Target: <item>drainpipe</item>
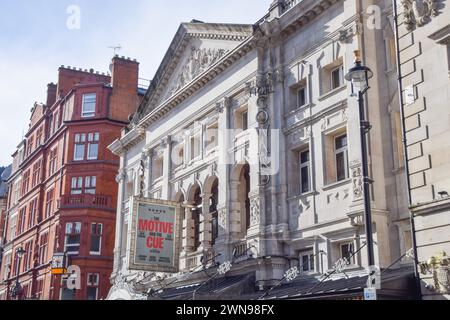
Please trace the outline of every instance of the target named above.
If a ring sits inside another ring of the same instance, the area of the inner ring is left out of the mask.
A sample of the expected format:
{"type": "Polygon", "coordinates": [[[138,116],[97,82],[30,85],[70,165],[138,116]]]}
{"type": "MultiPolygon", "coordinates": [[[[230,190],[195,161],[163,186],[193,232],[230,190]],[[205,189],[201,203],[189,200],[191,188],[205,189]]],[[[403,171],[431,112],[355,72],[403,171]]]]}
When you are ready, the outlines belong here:
{"type": "MultiPolygon", "coordinates": [[[[400,51],[399,25],[398,18],[397,0],[392,0],[394,22],[395,24],[395,36],[397,60],[398,83],[398,87],[400,103],[401,122],[402,130],[404,154],[404,161],[408,199],[409,208],[412,207],[412,199],[411,186],[409,162],[407,138],[406,133],[406,122],[404,109],[403,84],[403,80],[401,68],[400,51]]],[[[415,224],[414,215],[411,210],[409,209],[413,248],[414,258],[414,270],[418,300],[422,300],[422,296],[420,278],[418,267],[419,264],[417,250],[417,244],[415,224]]]]}

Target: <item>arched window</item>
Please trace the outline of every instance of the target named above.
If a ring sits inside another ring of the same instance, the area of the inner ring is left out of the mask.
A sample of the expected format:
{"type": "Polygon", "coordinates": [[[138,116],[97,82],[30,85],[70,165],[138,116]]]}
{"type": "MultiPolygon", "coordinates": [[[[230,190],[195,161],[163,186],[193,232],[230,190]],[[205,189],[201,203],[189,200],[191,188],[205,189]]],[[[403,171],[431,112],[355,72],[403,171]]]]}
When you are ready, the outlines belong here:
{"type": "Polygon", "coordinates": [[[217,209],[219,193],[218,184],[218,180],[216,179],[211,190],[211,194],[212,194],[210,202],[210,208],[209,208],[211,216],[212,232],[211,246],[212,245],[214,245],[218,236],[219,225],[218,224],[218,209],[217,209]]]}
{"type": "Polygon", "coordinates": [[[195,191],[194,193],[193,204],[192,213],[192,217],[194,224],[194,246],[193,250],[195,251],[199,248],[200,244],[200,239],[199,235],[200,231],[199,224],[200,226],[200,216],[202,213],[203,204],[203,200],[201,196],[201,191],[200,187],[197,186],[195,191]]]}

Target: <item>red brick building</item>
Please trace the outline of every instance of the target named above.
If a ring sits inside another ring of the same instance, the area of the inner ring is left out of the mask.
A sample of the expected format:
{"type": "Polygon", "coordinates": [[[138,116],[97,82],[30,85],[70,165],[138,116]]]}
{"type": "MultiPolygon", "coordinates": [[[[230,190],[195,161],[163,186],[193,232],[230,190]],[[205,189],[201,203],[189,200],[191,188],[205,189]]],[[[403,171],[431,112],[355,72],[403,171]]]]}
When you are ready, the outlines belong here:
{"type": "Polygon", "coordinates": [[[120,161],[106,147],[120,136],[120,132],[127,124],[130,114],[134,113],[144,93],[138,87],[138,62],[116,56],[111,62],[111,76],[88,70],[77,69],[62,66],[59,70],[58,84],[49,84],[46,104],[35,104],[31,112],[29,129],[14,155],[12,173],[8,181],[9,188],[2,247],[3,254],[0,272],[0,299],[74,299],[81,300],[106,298],[110,286],[109,277],[112,272],[117,194],[116,177],[120,161]],[[74,290],[67,289],[66,282],[61,276],[51,275],[51,262],[55,253],[65,253],[71,265],[75,265],[81,268],[80,289],[74,290]],[[18,280],[23,290],[20,297],[15,296],[13,290],[18,280]],[[23,249],[23,255],[17,254],[19,248],[23,249]]]}

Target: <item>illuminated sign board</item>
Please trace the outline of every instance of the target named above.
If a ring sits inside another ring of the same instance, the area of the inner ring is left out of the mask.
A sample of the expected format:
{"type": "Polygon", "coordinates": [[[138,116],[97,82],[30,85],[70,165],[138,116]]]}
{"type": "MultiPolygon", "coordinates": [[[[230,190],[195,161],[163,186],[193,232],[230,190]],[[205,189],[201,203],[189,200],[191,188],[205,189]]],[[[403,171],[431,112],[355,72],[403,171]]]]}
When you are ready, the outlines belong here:
{"type": "Polygon", "coordinates": [[[131,228],[129,236],[128,266],[129,270],[135,270],[155,272],[174,273],[179,272],[179,263],[181,232],[181,219],[180,221],[181,208],[180,204],[176,202],[148,199],[133,197],[131,203],[131,228]]]}
{"type": "Polygon", "coordinates": [[[54,275],[64,275],[66,272],[67,271],[66,264],[65,254],[63,253],[55,253],[52,259],[51,266],[51,274],[54,275]]]}

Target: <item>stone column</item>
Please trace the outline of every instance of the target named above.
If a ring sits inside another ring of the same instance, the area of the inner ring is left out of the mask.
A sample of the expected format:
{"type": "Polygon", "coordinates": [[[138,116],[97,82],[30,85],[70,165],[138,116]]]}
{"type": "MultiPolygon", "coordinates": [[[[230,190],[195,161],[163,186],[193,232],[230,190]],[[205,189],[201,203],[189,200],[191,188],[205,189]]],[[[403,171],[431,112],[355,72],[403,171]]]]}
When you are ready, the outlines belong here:
{"type": "Polygon", "coordinates": [[[217,167],[217,175],[219,182],[219,203],[217,204],[219,229],[218,232],[218,238],[216,239],[215,248],[217,252],[223,253],[219,260],[230,260],[230,255],[229,240],[230,240],[229,217],[230,203],[229,205],[230,193],[229,179],[230,175],[230,165],[232,162],[228,153],[228,148],[230,144],[230,136],[228,130],[231,126],[230,123],[231,119],[230,102],[229,98],[225,98],[216,103],[216,112],[219,113],[218,126],[219,161],[217,167]]]}
{"type": "Polygon", "coordinates": [[[126,175],[124,167],[124,163],[125,161],[124,156],[120,156],[120,167],[119,172],[116,178],[116,182],[118,183],[118,195],[117,199],[116,220],[115,240],[114,255],[114,260],[113,271],[110,279],[114,279],[117,273],[121,268],[121,261],[122,243],[123,243],[122,239],[123,231],[122,233],[123,225],[124,221],[122,212],[125,193],[125,182],[126,175]]]}
{"type": "Polygon", "coordinates": [[[199,233],[200,231],[200,246],[198,251],[202,251],[207,250],[211,248],[212,234],[212,225],[211,221],[212,219],[212,215],[210,212],[210,203],[212,194],[203,194],[202,197],[203,202],[202,205],[202,214],[200,218],[199,233]]]}
{"type": "Polygon", "coordinates": [[[194,234],[195,230],[194,221],[192,217],[192,210],[188,207],[193,205],[195,203],[191,202],[184,202],[185,208],[184,207],[185,213],[185,219],[183,220],[182,241],[182,255],[185,255],[194,251],[194,245],[195,247],[194,239],[195,235],[194,234]]]}
{"type": "Polygon", "coordinates": [[[163,183],[161,196],[163,200],[171,200],[170,197],[171,190],[170,189],[170,182],[172,163],[171,157],[172,147],[171,136],[168,136],[162,140],[161,143],[161,147],[164,148],[163,165],[163,183]]]}

